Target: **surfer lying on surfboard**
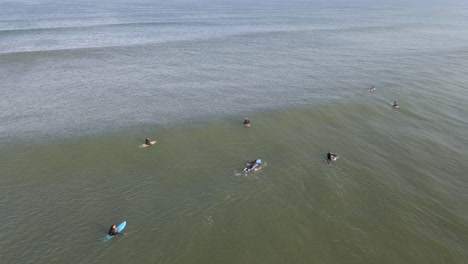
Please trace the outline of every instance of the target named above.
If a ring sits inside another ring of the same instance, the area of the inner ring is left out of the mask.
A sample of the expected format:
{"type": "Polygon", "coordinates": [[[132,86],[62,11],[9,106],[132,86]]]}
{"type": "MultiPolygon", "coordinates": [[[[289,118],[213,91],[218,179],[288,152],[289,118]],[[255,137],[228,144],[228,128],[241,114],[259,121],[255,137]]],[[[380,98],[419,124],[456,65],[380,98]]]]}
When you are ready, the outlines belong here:
{"type": "Polygon", "coordinates": [[[370,88],[366,90],[369,92],[373,92],[377,89],[373,86],[370,88]]]}
{"type": "Polygon", "coordinates": [[[243,169],[244,172],[248,172],[255,169],[256,167],[260,165],[262,161],[260,160],[262,159],[258,159],[247,163],[247,167],[243,169]]]}

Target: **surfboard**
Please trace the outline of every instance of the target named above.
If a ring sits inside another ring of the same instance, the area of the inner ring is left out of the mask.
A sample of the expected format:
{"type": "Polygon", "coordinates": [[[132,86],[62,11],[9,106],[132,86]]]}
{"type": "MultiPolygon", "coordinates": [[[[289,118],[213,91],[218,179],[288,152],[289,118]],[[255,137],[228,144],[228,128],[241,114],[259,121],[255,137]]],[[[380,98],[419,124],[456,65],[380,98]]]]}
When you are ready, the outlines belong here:
{"type": "Polygon", "coordinates": [[[395,108],[399,108],[399,105],[396,105],[395,107],[394,103],[391,103],[389,104],[395,108]]]}
{"type": "MultiPolygon", "coordinates": [[[[126,221],[123,221],[123,222],[119,224],[116,228],[117,232],[119,232],[119,233],[124,229],[126,225],[126,221]]],[[[109,235],[108,233],[103,239],[103,243],[104,242],[108,241],[114,237],[114,236],[109,235]]]]}
{"type": "Polygon", "coordinates": [[[250,127],[251,126],[249,122],[248,124],[244,124],[246,128],[247,127],[250,127]]]}
{"type": "Polygon", "coordinates": [[[142,144],[138,147],[143,148],[148,147],[153,145],[158,141],[150,141],[151,145],[142,144]]]}

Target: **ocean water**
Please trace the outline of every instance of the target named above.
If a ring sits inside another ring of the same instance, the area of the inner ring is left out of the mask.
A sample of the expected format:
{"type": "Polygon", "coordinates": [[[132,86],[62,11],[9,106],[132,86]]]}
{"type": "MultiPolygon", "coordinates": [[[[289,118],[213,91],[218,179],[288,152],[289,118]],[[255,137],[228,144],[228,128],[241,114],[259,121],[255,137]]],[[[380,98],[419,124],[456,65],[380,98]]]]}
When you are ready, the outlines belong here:
{"type": "Polygon", "coordinates": [[[468,263],[468,182],[467,178],[468,132],[468,4],[463,1],[194,1],[156,2],[106,1],[102,2],[0,1],[0,223],[0,260],[4,263],[468,263]],[[110,225],[127,220],[126,234],[103,244],[102,240],[110,225]],[[241,171],[247,161],[258,158],[264,160],[260,170],[246,174],[241,171]],[[324,160],[327,150],[341,157],[329,166],[324,160]],[[158,141],[155,146],[140,148],[146,136],[158,141]],[[247,115],[253,123],[249,129],[241,124],[247,115]],[[399,109],[389,105],[398,99],[399,109]],[[376,92],[365,91],[375,85],[376,92]]]}

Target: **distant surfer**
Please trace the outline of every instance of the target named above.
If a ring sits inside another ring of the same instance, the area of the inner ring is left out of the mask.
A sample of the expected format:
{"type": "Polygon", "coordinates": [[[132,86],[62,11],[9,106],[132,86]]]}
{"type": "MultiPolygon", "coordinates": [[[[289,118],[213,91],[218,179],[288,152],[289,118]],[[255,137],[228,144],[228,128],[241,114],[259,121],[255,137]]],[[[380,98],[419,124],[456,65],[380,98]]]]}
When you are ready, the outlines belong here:
{"type": "Polygon", "coordinates": [[[369,92],[373,92],[377,89],[373,86],[370,88],[366,90],[369,92]]]}
{"type": "Polygon", "coordinates": [[[145,144],[149,146],[152,145],[152,144],[149,137],[148,136],[145,140],[145,144]]]}
{"type": "Polygon", "coordinates": [[[250,121],[248,117],[246,117],[243,122],[244,125],[248,127],[250,127],[250,121]]]}
{"type": "MultiPolygon", "coordinates": [[[[117,229],[117,227],[114,223],[110,228],[108,232],[108,235],[113,236],[120,234],[120,233],[117,229]]],[[[121,233],[124,235],[127,233],[121,233]]]]}
{"type": "Polygon", "coordinates": [[[326,161],[329,165],[331,161],[335,161],[338,157],[337,155],[329,151],[327,154],[327,158],[326,161]]]}
{"type": "Polygon", "coordinates": [[[397,101],[395,100],[393,104],[391,105],[394,107],[398,107],[399,105],[397,101]]]}
{"type": "Polygon", "coordinates": [[[117,231],[117,226],[115,224],[111,226],[108,232],[108,233],[110,236],[114,236],[120,233],[117,231]]]}
{"type": "Polygon", "coordinates": [[[244,168],[244,172],[248,172],[254,169],[261,164],[261,159],[257,159],[250,162],[247,162],[246,166],[248,167],[244,168]]]}

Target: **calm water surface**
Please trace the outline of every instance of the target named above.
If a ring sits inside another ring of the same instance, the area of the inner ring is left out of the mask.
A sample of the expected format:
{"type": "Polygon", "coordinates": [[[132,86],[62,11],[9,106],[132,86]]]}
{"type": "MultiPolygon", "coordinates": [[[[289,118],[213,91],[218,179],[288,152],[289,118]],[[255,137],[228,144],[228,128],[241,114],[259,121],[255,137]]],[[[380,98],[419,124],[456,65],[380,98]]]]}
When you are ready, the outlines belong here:
{"type": "Polygon", "coordinates": [[[0,258],[5,263],[468,263],[467,129],[468,5],[461,1],[419,3],[371,2],[224,2],[218,1],[165,3],[145,2],[63,3],[30,1],[18,2],[0,1],[0,221],[4,224],[0,236],[0,258]],[[126,234],[103,244],[102,240],[111,224],[127,220],[126,234]],[[260,157],[264,163],[260,170],[247,174],[241,173],[245,162],[260,157]],[[330,166],[323,162],[326,151],[336,152],[341,158],[330,166]],[[158,141],[154,147],[139,148],[147,136],[158,141]],[[252,120],[252,128],[245,128],[241,123],[246,115],[252,120]],[[397,110],[389,106],[395,99],[401,104],[397,110]],[[372,94],[365,90],[372,86],[378,87],[372,94]]]}

